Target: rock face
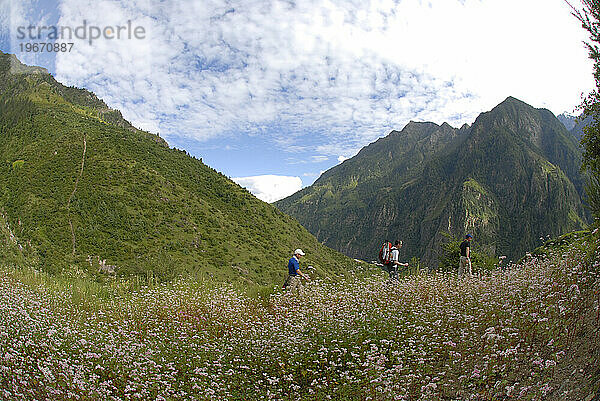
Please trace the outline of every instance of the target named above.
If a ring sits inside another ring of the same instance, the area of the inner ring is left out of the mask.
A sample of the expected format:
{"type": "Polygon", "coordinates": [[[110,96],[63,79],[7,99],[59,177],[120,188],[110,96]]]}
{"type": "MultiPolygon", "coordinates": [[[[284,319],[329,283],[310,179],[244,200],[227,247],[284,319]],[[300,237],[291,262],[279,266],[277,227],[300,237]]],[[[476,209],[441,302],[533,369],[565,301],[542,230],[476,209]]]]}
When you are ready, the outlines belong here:
{"type": "Polygon", "coordinates": [[[327,171],[311,186],[275,204],[281,210],[294,216],[324,243],[353,257],[371,260],[375,257],[379,244],[386,239],[404,239],[405,245],[400,253],[403,258],[417,256],[432,267],[437,263],[440,245],[446,232],[456,236],[472,233],[476,240],[474,245],[496,254],[516,258],[538,245],[540,236],[554,235],[583,226],[587,221],[580,197],[583,190],[583,180],[579,172],[581,154],[575,139],[549,110],[534,108],[514,98],[509,98],[491,111],[480,115],[472,126],[465,125],[459,129],[443,124],[410,122],[402,131],[395,131],[362,149],[358,155],[327,171]]]}
{"type": "Polygon", "coordinates": [[[150,275],[167,280],[182,274],[193,274],[213,279],[264,284],[281,283],[291,252],[301,246],[307,253],[307,262],[315,266],[314,275],[329,276],[341,274],[352,261],[321,244],[295,220],[256,198],[229,179],[183,151],[172,149],[158,136],[133,128],[117,110],[113,110],[91,92],[63,86],[44,70],[23,66],[11,55],[0,53],[0,215],[13,230],[1,230],[27,246],[39,262],[39,267],[51,272],[74,268],[93,274],[150,275]]]}

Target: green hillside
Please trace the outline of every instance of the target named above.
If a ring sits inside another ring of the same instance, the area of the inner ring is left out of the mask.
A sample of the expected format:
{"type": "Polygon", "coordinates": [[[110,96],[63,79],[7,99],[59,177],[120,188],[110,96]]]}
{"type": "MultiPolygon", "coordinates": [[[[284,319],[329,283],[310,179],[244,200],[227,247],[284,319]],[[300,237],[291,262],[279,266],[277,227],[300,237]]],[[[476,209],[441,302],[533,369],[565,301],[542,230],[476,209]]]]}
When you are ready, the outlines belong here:
{"type": "Polygon", "coordinates": [[[587,219],[580,197],[583,192],[583,179],[579,171],[581,152],[575,139],[548,110],[534,108],[514,98],[509,98],[493,110],[479,116],[473,125],[456,129],[446,124],[410,123],[400,132],[396,131],[361,150],[357,156],[326,172],[311,186],[277,203],[277,207],[295,217],[324,243],[349,255],[370,260],[375,257],[379,244],[385,239],[401,238],[406,242],[400,255],[407,259],[415,255],[430,265],[436,265],[445,231],[459,238],[468,231],[475,235],[475,246],[484,251],[516,259],[539,244],[539,238],[548,235],[554,236],[585,226],[587,219]]]}
{"type": "Polygon", "coordinates": [[[116,111],[109,108],[93,94],[87,91],[63,86],[43,69],[24,66],[12,55],[0,54],[0,205],[6,224],[28,253],[35,255],[41,267],[50,272],[75,269],[91,273],[98,272],[100,260],[107,266],[114,266],[118,275],[154,275],[164,279],[191,273],[227,280],[264,284],[282,281],[287,259],[295,248],[302,247],[307,253],[305,265],[314,265],[316,275],[329,276],[341,273],[350,260],[323,246],[295,220],[256,198],[223,175],[182,151],[170,148],[160,137],[135,129],[116,111]]]}

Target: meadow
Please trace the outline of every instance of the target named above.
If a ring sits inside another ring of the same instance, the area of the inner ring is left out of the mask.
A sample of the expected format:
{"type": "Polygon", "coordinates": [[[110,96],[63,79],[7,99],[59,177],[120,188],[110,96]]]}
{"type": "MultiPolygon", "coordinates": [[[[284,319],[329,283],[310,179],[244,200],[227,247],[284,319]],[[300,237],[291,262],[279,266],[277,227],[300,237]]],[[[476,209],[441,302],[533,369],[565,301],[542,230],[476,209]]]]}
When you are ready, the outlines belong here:
{"type": "MultiPolygon", "coordinates": [[[[183,277],[169,283],[137,283],[117,279],[107,284],[96,284],[74,276],[60,278],[8,263],[0,267],[0,400],[137,400],[189,400],[269,399],[288,400],[439,400],[574,399],[576,390],[561,386],[561,372],[573,364],[573,345],[591,315],[598,326],[600,275],[600,241],[597,231],[568,246],[547,250],[543,256],[529,256],[517,265],[501,267],[477,277],[459,279],[454,273],[411,274],[394,283],[387,281],[382,273],[351,267],[352,274],[342,281],[317,280],[292,293],[283,292],[276,286],[255,291],[183,277]]],[[[600,390],[595,377],[587,379],[590,391],[600,390]]]]}

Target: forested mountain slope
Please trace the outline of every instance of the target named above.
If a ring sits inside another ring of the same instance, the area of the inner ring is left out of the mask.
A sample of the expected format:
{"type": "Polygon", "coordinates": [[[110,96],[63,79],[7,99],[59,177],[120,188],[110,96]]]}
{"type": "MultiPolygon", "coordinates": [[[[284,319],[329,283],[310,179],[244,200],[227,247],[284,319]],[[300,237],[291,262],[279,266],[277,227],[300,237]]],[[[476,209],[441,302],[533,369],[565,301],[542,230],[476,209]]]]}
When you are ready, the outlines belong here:
{"type": "Polygon", "coordinates": [[[586,217],[581,201],[584,182],[579,170],[581,153],[576,140],[549,110],[534,108],[514,98],[509,98],[491,111],[480,115],[472,125],[456,129],[445,123],[440,126],[433,123],[410,123],[401,131],[395,131],[364,148],[354,157],[327,171],[312,185],[287,198],[276,203],[277,207],[295,217],[324,243],[351,256],[372,260],[382,240],[399,238],[406,242],[401,254],[402,258],[418,256],[428,264],[435,265],[444,233],[461,236],[468,232],[475,234],[475,246],[489,252],[516,258],[537,245],[541,236],[553,236],[585,226],[586,217]]]}

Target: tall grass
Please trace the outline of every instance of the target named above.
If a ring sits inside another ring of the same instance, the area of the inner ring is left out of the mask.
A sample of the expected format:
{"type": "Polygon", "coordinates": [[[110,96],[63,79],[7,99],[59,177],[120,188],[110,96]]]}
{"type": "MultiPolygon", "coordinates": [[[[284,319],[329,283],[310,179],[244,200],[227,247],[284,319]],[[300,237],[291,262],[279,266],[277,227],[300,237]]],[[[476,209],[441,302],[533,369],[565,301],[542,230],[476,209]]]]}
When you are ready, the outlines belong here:
{"type": "Polygon", "coordinates": [[[246,292],[229,285],[182,279],[169,283],[115,281],[108,284],[93,283],[75,276],[52,277],[39,272],[4,266],[0,270],[0,399],[288,399],[292,400],[357,399],[389,400],[396,399],[542,399],[555,391],[553,381],[556,370],[567,361],[566,351],[584,312],[598,307],[600,245],[597,236],[588,238],[586,244],[540,258],[530,258],[517,265],[476,278],[460,279],[449,273],[410,275],[394,283],[360,273],[341,282],[313,281],[295,293],[282,292],[277,286],[257,288],[246,292]]]}

